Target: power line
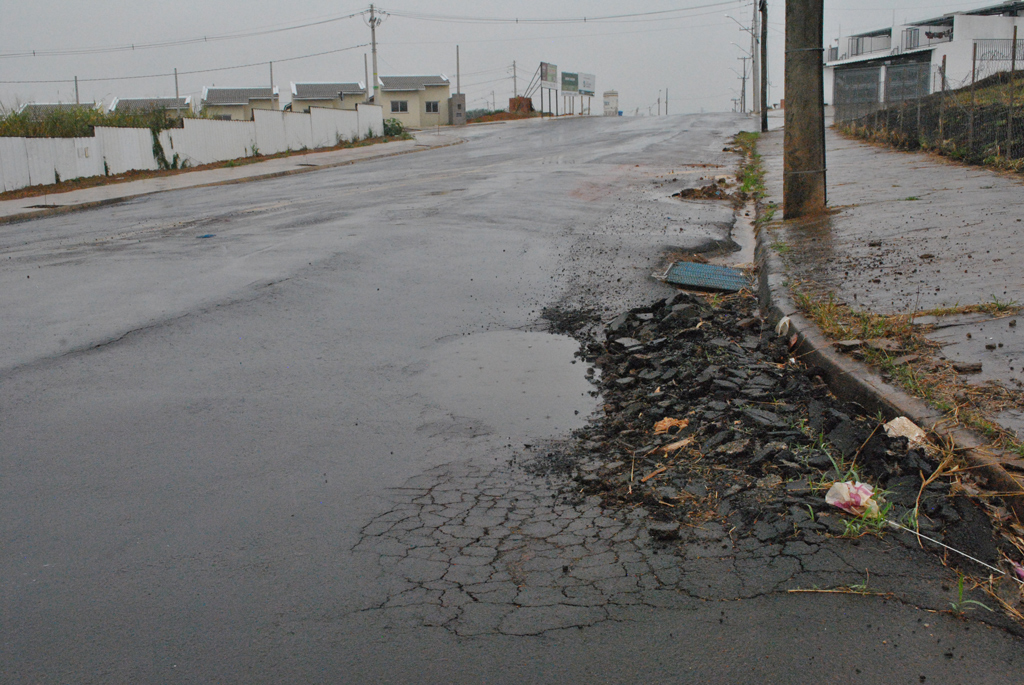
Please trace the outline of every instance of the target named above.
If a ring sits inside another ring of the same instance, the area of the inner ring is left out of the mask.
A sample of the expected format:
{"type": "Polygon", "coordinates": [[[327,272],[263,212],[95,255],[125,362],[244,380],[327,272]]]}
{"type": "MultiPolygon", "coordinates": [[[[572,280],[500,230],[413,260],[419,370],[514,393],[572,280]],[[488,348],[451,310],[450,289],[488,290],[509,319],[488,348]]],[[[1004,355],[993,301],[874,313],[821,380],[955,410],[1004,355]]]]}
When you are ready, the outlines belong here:
{"type": "MultiPolygon", "coordinates": [[[[271,62],[280,63],[300,60],[362,48],[368,46],[368,42],[360,45],[286,58],[269,60],[239,65],[187,71],[177,71],[178,76],[208,73],[267,65],[271,62]]],[[[174,72],[168,73],[128,76],[97,78],[78,78],[78,83],[120,81],[169,77],[174,76],[174,72]]],[[[52,84],[73,83],[75,79],[60,79],[58,80],[28,80],[0,81],[0,84],[52,84]]]]}
{"type": "Polygon", "coordinates": [[[433,21],[451,23],[530,24],[538,25],[551,24],[580,23],[615,22],[646,18],[654,18],[648,20],[661,20],[670,15],[729,5],[746,4],[746,0],[723,0],[721,1],[674,9],[590,17],[554,18],[514,18],[492,17],[472,17],[449,15],[439,15],[413,12],[389,11],[392,16],[425,21],[433,21]]]}
{"type": "MultiPolygon", "coordinates": [[[[525,37],[517,38],[500,38],[471,40],[459,40],[464,44],[510,42],[527,42],[576,38],[586,38],[646,34],[659,32],[678,31],[679,27],[666,27],[668,28],[634,29],[623,31],[611,31],[599,33],[583,33],[525,37]]],[[[386,43],[390,45],[434,45],[439,44],[448,45],[451,41],[396,41],[386,43]]],[[[716,10],[685,17],[671,17],[660,20],[664,22],[683,20],[703,16],[716,15],[721,10],[716,10]]],[[[721,22],[707,24],[687,25],[688,29],[708,28],[722,26],[721,22]]]]}
{"type": "Polygon", "coordinates": [[[147,49],[184,46],[196,44],[262,36],[332,23],[360,16],[364,13],[360,11],[352,14],[313,21],[295,25],[244,32],[238,32],[212,36],[207,36],[176,40],[163,41],[148,43],[139,43],[116,46],[72,48],[45,50],[31,50],[9,53],[0,53],[0,59],[27,57],[54,56],[66,56],[122,52],[147,49]]]}

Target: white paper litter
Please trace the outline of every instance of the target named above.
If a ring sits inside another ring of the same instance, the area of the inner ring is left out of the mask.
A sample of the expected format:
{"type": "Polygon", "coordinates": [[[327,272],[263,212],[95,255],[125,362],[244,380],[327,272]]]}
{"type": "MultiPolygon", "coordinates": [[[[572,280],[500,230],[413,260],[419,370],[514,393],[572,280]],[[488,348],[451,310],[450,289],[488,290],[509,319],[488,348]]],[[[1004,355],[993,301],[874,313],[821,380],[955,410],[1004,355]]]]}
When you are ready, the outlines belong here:
{"type": "Polygon", "coordinates": [[[894,419],[883,426],[887,435],[891,438],[900,437],[905,437],[912,442],[922,444],[926,442],[926,433],[909,419],[901,416],[894,419]]]}

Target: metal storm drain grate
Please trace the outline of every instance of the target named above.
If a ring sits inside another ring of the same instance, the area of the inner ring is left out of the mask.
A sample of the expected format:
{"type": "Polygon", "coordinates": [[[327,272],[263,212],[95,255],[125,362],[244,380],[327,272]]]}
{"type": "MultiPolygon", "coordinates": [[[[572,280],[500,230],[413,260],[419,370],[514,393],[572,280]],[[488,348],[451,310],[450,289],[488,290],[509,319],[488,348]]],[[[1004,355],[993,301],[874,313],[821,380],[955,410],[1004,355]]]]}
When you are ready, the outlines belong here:
{"type": "Polygon", "coordinates": [[[736,292],[749,286],[749,281],[742,271],[737,269],[714,265],[685,262],[677,262],[672,264],[664,276],[666,282],[696,289],[731,292],[736,292]]]}

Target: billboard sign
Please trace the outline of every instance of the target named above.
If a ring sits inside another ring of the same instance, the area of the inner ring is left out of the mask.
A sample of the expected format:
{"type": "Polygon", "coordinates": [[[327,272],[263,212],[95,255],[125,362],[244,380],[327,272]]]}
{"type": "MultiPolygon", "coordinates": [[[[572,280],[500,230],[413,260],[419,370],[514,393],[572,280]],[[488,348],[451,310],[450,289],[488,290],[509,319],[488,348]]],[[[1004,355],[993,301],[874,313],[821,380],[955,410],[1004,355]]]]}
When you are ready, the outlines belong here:
{"type": "Polygon", "coordinates": [[[578,93],[579,74],[563,71],[561,75],[561,89],[563,93],[578,93]]]}
{"type": "Polygon", "coordinates": [[[559,86],[558,81],[558,70],[556,65],[543,62],[540,65],[540,75],[541,87],[544,88],[557,90],[559,86]]]}
{"type": "Polygon", "coordinates": [[[580,73],[578,76],[578,92],[583,95],[593,96],[596,92],[596,75],[580,73]]]}

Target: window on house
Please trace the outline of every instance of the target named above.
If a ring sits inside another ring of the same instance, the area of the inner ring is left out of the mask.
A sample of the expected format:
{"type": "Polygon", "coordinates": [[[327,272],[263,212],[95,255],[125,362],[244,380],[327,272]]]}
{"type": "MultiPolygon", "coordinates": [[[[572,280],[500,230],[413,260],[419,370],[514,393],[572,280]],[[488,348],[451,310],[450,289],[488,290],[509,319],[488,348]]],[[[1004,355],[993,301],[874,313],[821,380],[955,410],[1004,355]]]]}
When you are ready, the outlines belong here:
{"type": "Polygon", "coordinates": [[[439,101],[427,101],[425,104],[425,109],[426,113],[439,113],[439,101]]]}
{"type": "Polygon", "coordinates": [[[408,112],[408,101],[391,101],[391,113],[404,113],[408,112]]]}

